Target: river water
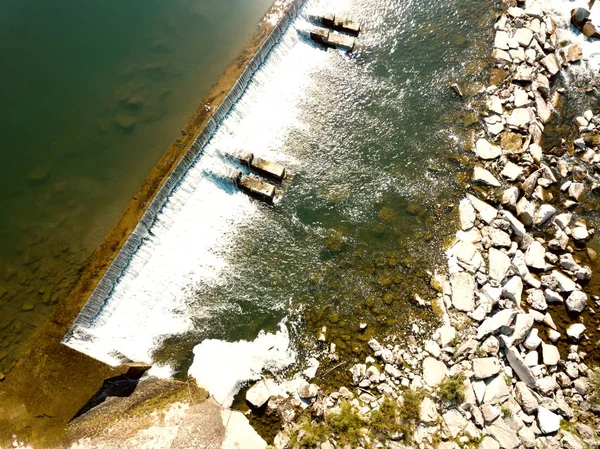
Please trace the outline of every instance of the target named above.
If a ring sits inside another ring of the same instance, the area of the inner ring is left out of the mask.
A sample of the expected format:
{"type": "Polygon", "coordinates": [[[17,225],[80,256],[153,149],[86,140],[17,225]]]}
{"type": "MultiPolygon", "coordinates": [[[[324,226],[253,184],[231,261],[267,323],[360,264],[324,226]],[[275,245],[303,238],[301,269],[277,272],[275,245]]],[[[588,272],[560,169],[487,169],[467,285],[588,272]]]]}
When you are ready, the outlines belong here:
{"type": "Polygon", "coordinates": [[[272,0],[180,0],[168,1],[110,0],[101,2],[79,1],[7,0],[0,3],[0,55],[3,61],[0,76],[0,128],[3,138],[3,149],[0,154],[0,373],[7,373],[35,329],[49,317],[56,303],[65,297],[78,277],[78,270],[117,221],[125,206],[169,144],[180,136],[180,130],[222,71],[244,46],[271,4],[272,0]]]}
{"type": "MultiPolygon", "coordinates": [[[[449,88],[449,83],[462,78],[465,91],[477,90],[487,81],[486,62],[479,57],[488,54],[495,2],[452,0],[434,6],[425,1],[365,0],[334,2],[309,0],[255,75],[248,88],[170,198],[99,313],[87,324],[83,337],[71,339],[68,345],[109,363],[117,363],[119,355],[165,367],[165,372],[185,374],[192,358],[192,348],[208,338],[219,341],[254,340],[261,330],[275,332],[282,320],[287,320],[277,335],[290,346],[282,357],[287,363],[295,354],[314,349],[317,335],[325,325],[327,337],[344,356],[359,356],[373,334],[412,335],[414,324],[425,327],[432,317],[429,308],[419,306],[414,294],[429,300],[435,293],[429,286],[429,269],[442,262],[443,239],[453,233],[455,219],[450,214],[468,163],[464,147],[473,121],[467,105],[449,88]],[[240,148],[285,165],[291,176],[283,183],[281,199],[272,207],[247,197],[233,186],[209,174],[233,168],[219,153],[240,148]],[[306,39],[306,32],[311,26],[310,13],[334,10],[359,19],[364,29],[354,53],[323,49],[306,39]],[[367,329],[360,333],[360,323],[367,323],[367,329]]],[[[200,352],[204,367],[223,357],[224,345],[200,352]]]]}
{"type": "MultiPolygon", "coordinates": [[[[194,372],[213,369],[212,379],[235,383],[236,371],[304,359],[318,346],[317,337],[324,329],[328,343],[335,343],[341,357],[360,357],[372,335],[394,335],[408,338],[433,321],[430,308],[420,306],[415,294],[426,301],[436,295],[428,281],[437,261],[442,267],[444,242],[455,230],[454,204],[460,198],[473,156],[467,145],[471,131],[479,126],[471,105],[457,97],[448,84],[456,80],[467,94],[487,86],[493,23],[499,6],[496,1],[456,0],[434,3],[421,0],[308,0],[188,173],[184,176],[98,314],[85,328],[86,338],[69,342],[72,347],[112,364],[121,355],[163,368],[162,375],[185,375],[196,353],[194,372]],[[290,175],[280,189],[281,198],[273,207],[253,200],[213,174],[235,167],[219,154],[240,148],[285,165],[290,175]],[[354,53],[323,49],[306,38],[312,12],[346,13],[363,23],[363,32],[354,53]],[[225,343],[245,339],[258,345],[230,347],[225,343]],[[249,347],[278,351],[265,357],[249,347]],[[250,368],[235,362],[249,357],[250,368]],[[227,354],[233,362],[217,365],[227,354]]],[[[19,82],[40,87],[21,116],[42,116],[35,128],[10,130],[17,153],[61,147],[43,164],[43,157],[8,172],[9,162],[3,164],[6,201],[2,241],[6,281],[2,301],[12,306],[17,317],[0,322],[4,347],[20,343],[15,329],[33,329],[64,292],[54,281],[60,272],[68,286],[79,264],[117,218],[119,210],[157,158],[223,65],[206,60],[228,60],[267,5],[233,2],[205,5],[217,17],[231,17],[231,11],[239,12],[240,20],[223,20],[233,41],[216,50],[214,38],[195,53],[188,47],[203,33],[223,33],[211,19],[212,27],[197,26],[206,13],[196,2],[181,1],[165,6],[152,2],[125,12],[121,32],[83,53],[90,61],[96,52],[105,52],[116,60],[110,71],[94,60],[90,71],[105,70],[93,84],[46,68],[60,82],[39,75],[38,81],[19,82]],[[59,82],[93,93],[98,102],[69,99],[74,104],[72,116],[53,113],[57,96],[66,101],[59,82]],[[145,58],[123,48],[123,42],[135,43],[138,38],[145,46],[145,58]],[[32,133],[47,144],[19,146],[32,133]],[[65,121],[71,126],[57,135],[49,132],[65,121]],[[200,73],[205,82],[197,82],[198,96],[189,89],[200,73]],[[135,28],[129,27],[134,10],[141,14],[135,28]]],[[[15,60],[30,61],[26,52],[15,51],[15,60]]],[[[221,400],[229,402],[231,392],[224,386],[221,400]]]]}

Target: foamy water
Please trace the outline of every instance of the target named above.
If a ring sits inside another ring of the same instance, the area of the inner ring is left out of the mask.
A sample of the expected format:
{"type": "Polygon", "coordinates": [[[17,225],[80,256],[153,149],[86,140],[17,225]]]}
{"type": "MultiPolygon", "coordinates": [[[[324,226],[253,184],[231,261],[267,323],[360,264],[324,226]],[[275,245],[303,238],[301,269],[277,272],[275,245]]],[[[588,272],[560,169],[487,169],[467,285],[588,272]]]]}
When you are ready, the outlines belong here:
{"type": "MultiPolygon", "coordinates": [[[[158,217],[147,238],[134,256],[101,312],[85,332],[85,338],[74,338],[68,345],[93,357],[114,365],[120,363],[122,355],[132,360],[153,363],[153,353],[165,338],[193,331],[195,322],[206,320],[234,306],[226,301],[203,304],[193,298],[198,291],[227,282],[230,260],[235,256],[236,236],[259,224],[269,209],[242,193],[230,183],[220,181],[207,173],[221,171],[230,164],[218,155],[221,151],[242,148],[262,157],[280,162],[293,170],[295,163],[293,157],[282,151],[284,141],[291,130],[308,126],[297,116],[297,105],[310,90],[311,74],[328,61],[329,54],[308,45],[299,38],[297,28],[308,25],[300,18],[289,29],[254,77],[241,100],[236,104],[198,160],[181,182],[158,217]]],[[[170,371],[161,368],[163,375],[170,371]]]]}
{"type": "Polygon", "coordinates": [[[591,40],[588,38],[570,23],[570,14],[571,10],[579,7],[589,10],[591,14],[589,18],[596,27],[600,29],[600,2],[598,2],[590,9],[588,1],[584,0],[567,1],[563,0],[533,0],[527,3],[532,6],[537,7],[550,13],[556,22],[557,26],[557,36],[560,40],[565,40],[571,43],[581,45],[583,52],[584,61],[579,64],[570,66],[566,71],[567,77],[570,72],[578,76],[588,76],[592,75],[591,71],[597,72],[600,68],[600,41],[596,40],[591,40]]]}
{"type": "Polygon", "coordinates": [[[194,348],[194,361],[188,373],[195,378],[199,386],[209,391],[214,398],[225,407],[231,406],[235,395],[245,382],[260,379],[263,372],[268,371],[275,373],[284,369],[294,363],[296,358],[295,351],[291,348],[289,332],[285,323],[281,323],[276,333],[260,333],[254,341],[247,341],[227,342],[220,340],[205,340],[194,348]]]}

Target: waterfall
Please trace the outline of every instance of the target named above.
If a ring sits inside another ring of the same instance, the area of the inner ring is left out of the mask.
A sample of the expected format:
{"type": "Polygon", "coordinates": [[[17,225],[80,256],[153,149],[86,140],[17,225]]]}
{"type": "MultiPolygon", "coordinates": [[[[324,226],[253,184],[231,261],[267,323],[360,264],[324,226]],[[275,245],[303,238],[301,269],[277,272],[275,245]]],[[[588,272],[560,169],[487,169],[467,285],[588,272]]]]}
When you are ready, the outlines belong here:
{"type": "MultiPolygon", "coordinates": [[[[137,225],[108,268],[61,342],[66,345],[78,349],[77,342],[91,341],[96,338],[89,329],[102,310],[131,261],[134,254],[139,250],[174,190],[180,185],[181,181],[198,159],[220,125],[247,88],[252,78],[296,16],[304,0],[292,0],[278,23],[247,65],[233,87],[213,113],[202,130],[160,188],[148,206],[137,225]]],[[[113,365],[128,361],[127,357],[107,347],[106,356],[102,361],[113,365]]]]}

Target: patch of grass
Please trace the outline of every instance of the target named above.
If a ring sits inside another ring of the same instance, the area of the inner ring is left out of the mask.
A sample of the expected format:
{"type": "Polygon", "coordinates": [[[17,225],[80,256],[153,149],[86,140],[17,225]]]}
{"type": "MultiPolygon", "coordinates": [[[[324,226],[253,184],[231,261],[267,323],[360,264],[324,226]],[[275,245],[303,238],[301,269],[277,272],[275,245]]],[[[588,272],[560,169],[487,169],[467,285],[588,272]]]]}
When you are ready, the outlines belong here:
{"type": "Polygon", "coordinates": [[[365,420],[352,406],[349,402],[345,401],[340,404],[340,412],[336,414],[330,414],[326,420],[334,434],[338,435],[340,446],[350,445],[353,447],[359,446],[361,438],[363,435],[363,429],[366,424],[365,420]]]}
{"type": "Polygon", "coordinates": [[[360,446],[363,435],[363,428],[367,425],[366,421],[352,406],[349,402],[345,401],[340,403],[340,411],[337,413],[332,413],[323,420],[312,420],[310,415],[303,415],[299,422],[299,429],[290,436],[290,443],[289,447],[301,447],[312,448],[328,439],[333,439],[335,435],[339,443],[340,447],[347,445],[354,447],[360,446]]]}
{"type": "Polygon", "coordinates": [[[420,413],[420,406],[424,396],[424,392],[408,389],[403,392],[403,400],[401,404],[391,398],[386,397],[378,410],[371,411],[371,418],[369,428],[373,437],[380,441],[384,441],[395,435],[402,434],[402,439],[406,442],[410,441],[414,433],[420,413]]]}
{"type": "Polygon", "coordinates": [[[459,375],[453,378],[452,377],[448,377],[439,385],[438,390],[438,396],[442,401],[451,403],[460,404],[464,401],[465,397],[464,384],[464,374],[460,373],[459,375]]]}
{"type": "Polygon", "coordinates": [[[590,402],[595,405],[600,405],[600,368],[596,368],[591,372],[589,376],[590,382],[590,402]]]}
{"type": "Polygon", "coordinates": [[[502,406],[501,408],[501,412],[504,418],[507,418],[512,416],[512,410],[509,408],[505,406],[502,406]]]}

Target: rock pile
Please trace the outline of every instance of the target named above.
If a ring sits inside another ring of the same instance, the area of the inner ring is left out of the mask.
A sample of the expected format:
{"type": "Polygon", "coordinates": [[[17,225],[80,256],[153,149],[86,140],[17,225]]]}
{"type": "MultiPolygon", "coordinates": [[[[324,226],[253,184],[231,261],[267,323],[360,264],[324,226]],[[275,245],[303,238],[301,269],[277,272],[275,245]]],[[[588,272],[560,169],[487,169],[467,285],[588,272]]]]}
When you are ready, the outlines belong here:
{"type": "MultiPolygon", "coordinates": [[[[583,257],[593,261],[597,254],[585,244],[596,231],[575,215],[578,206],[592,190],[600,189],[591,174],[600,169],[600,119],[589,110],[574,120],[581,136],[571,144],[564,140],[560,147],[545,152],[540,145],[546,124],[554,117],[563,90],[553,88],[553,80],[564,65],[581,60],[581,48],[574,46],[559,49],[554,20],[541,10],[511,7],[496,21],[493,57],[498,67],[509,75],[498,85],[489,86],[483,93],[487,111],[482,116],[484,128],[475,139],[474,151],[479,160],[472,171],[473,194],[467,194],[459,206],[460,229],[448,253],[448,275],[436,275],[431,284],[438,288],[437,308],[443,311],[443,324],[423,345],[411,344],[406,348],[369,341],[373,356],[350,368],[352,386],[327,395],[317,394],[311,397],[313,417],[340,413],[346,401],[363,417],[362,446],[396,448],[411,446],[430,448],[482,447],[487,449],[600,447],[595,429],[600,429],[600,403],[590,401],[595,373],[585,364],[586,354],[578,344],[588,337],[580,315],[600,308],[599,297],[590,297],[582,290],[593,274],[583,257]],[[391,397],[398,408],[397,421],[414,423],[383,435],[367,429],[377,415],[391,397]],[[574,321],[563,334],[558,329],[548,308],[557,304],[574,321]],[[407,391],[419,392],[419,413],[407,413],[407,406],[415,400],[407,391]],[[568,343],[568,354],[562,354],[556,345],[559,340],[568,343]]],[[[291,421],[275,440],[276,448],[301,447],[309,429],[291,421]]],[[[573,18],[583,29],[588,23],[586,13],[574,9],[573,18]]],[[[321,448],[341,447],[333,434],[320,443],[321,448]]]]}

